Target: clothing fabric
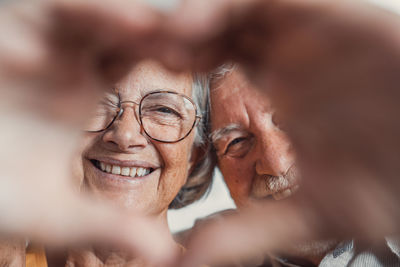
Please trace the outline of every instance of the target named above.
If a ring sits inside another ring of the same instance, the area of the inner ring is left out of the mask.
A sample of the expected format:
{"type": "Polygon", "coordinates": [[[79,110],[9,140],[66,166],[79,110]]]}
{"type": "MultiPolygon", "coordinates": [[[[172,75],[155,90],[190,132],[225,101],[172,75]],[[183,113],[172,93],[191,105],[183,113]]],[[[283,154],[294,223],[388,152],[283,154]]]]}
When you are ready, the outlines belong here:
{"type": "MultiPolygon", "coordinates": [[[[392,267],[400,266],[400,239],[392,237],[383,240],[372,245],[364,246],[355,241],[354,240],[340,243],[335,249],[327,254],[322,260],[319,265],[319,267],[392,267]]],[[[296,267],[302,267],[302,265],[297,265],[289,262],[284,259],[275,258],[276,264],[272,264],[273,266],[296,267]]]]}
{"type": "Polygon", "coordinates": [[[26,250],[26,267],[48,267],[45,251],[45,249],[41,246],[39,246],[29,245],[27,249],[26,250]]]}
{"type": "Polygon", "coordinates": [[[376,267],[385,266],[400,266],[400,248],[398,240],[394,238],[387,238],[380,242],[366,247],[359,244],[355,241],[346,242],[324,257],[319,266],[322,267],[339,267],[346,266],[351,267],[372,266],[376,267]]]}

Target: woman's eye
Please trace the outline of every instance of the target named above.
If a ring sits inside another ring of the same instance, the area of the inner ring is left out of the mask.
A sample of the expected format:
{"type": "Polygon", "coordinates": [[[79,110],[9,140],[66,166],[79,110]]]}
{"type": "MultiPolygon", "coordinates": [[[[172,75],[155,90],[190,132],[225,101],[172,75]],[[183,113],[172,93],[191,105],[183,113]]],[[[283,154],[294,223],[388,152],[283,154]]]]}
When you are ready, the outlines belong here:
{"type": "Polygon", "coordinates": [[[168,107],[162,106],[164,107],[159,107],[154,110],[158,113],[160,113],[166,116],[173,116],[178,118],[182,118],[182,116],[179,112],[174,109],[168,107]]]}
{"type": "Polygon", "coordinates": [[[177,113],[169,108],[165,107],[161,107],[156,110],[159,112],[170,114],[172,114],[177,113]]]}

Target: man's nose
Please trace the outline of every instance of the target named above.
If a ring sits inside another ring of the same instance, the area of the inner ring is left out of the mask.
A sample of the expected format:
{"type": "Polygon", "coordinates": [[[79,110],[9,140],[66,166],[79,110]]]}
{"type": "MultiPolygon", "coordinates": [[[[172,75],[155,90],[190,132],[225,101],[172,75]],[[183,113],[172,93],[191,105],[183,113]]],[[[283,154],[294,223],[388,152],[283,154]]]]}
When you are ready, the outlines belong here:
{"type": "Polygon", "coordinates": [[[148,144],[148,140],[143,130],[135,113],[135,106],[128,106],[124,108],[122,115],[118,117],[111,127],[106,132],[103,136],[103,141],[117,146],[122,151],[127,151],[133,149],[142,148],[148,144]]]}
{"type": "Polygon", "coordinates": [[[264,175],[266,174],[274,176],[283,176],[287,173],[290,168],[294,163],[294,153],[290,142],[286,134],[278,129],[270,129],[269,131],[265,130],[260,133],[260,137],[258,139],[257,148],[256,171],[258,175],[264,175]]]}

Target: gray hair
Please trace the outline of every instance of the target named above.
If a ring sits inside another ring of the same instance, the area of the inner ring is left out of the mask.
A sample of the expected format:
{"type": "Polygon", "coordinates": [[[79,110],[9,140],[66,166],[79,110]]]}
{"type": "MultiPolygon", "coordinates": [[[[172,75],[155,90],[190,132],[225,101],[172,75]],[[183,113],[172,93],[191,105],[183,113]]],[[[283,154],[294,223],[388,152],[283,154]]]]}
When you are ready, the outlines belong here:
{"type": "Polygon", "coordinates": [[[210,85],[223,78],[227,74],[233,71],[237,67],[232,63],[228,63],[219,67],[214,71],[207,75],[201,74],[193,74],[192,97],[201,116],[202,116],[202,120],[197,124],[194,146],[200,147],[203,151],[203,156],[198,162],[189,176],[186,183],[170,205],[169,208],[180,208],[192,203],[206,194],[210,186],[217,161],[217,156],[210,137],[211,130],[210,113],[210,85]]]}
{"type": "Polygon", "coordinates": [[[212,153],[212,145],[208,137],[210,130],[210,121],[209,114],[210,116],[209,83],[209,77],[204,74],[193,74],[192,94],[192,98],[196,106],[198,113],[203,117],[196,126],[195,133],[194,147],[202,149],[202,154],[200,159],[196,163],[188,177],[186,182],[168,208],[177,209],[190,204],[199,199],[209,191],[216,163],[215,153],[212,153]]]}
{"type": "Polygon", "coordinates": [[[209,74],[209,84],[210,86],[214,84],[225,77],[225,76],[235,70],[237,67],[238,66],[233,63],[226,63],[218,67],[213,71],[209,74]]]}

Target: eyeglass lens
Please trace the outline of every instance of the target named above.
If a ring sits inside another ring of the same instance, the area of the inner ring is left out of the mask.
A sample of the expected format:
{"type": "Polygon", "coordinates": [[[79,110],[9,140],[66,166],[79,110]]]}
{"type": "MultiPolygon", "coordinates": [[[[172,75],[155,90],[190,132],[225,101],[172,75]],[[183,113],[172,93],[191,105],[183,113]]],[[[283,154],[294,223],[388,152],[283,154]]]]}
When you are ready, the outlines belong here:
{"type": "MultiPolygon", "coordinates": [[[[193,128],[196,117],[196,109],[192,102],[187,98],[179,94],[164,92],[156,92],[145,96],[140,103],[139,112],[142,126],[147,135],[154,139],[165,142],[175,142],[185,137],[193,128]]],[[[119,111],[119,105],[107,95],[104,100],[100,102],[92,115],[88,125],[88,131],[95,132],[104,130],[112,124],[119,111]]]]}

